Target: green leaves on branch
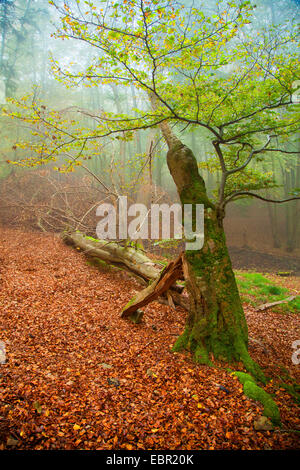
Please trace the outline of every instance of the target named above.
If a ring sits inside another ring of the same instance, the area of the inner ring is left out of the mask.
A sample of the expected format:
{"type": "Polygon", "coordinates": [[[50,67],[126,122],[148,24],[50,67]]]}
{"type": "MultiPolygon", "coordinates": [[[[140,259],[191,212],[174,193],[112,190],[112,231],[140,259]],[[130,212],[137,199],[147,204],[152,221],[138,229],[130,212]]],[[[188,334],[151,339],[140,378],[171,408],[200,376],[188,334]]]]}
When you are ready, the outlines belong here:
{"type": "Polygon", "coordinates": [[[248,164],[266,158],[267,152],[274,141],[278,146],[297,131],[299,124],[299,106],[292,101],[293,84],[299,76],[299,61],[294,49],[296,33],[292,26],[288,29],[255,30],[252,20],[252,7],[249,1],[219,2],[215,12],[208,14],[205,8],[189,7],[182,3],[171,0],[106,0],[97,2],[77,0],[71,3],[51,2],[61,15],[61,24],[55,35],[61,39],[71,39],[87,49],[89,59],[85,68],[80,61],[64,67],[52,58],[52,68],[57,78],[68,86],[102,86],[105,93],[107,85],[116,85],[122,89],[129,86],[137,88],[141,104],[139,108],[116,114],[102,109],[96,116],[84,110],[85,126],[76,110],[76,118],[69,113],[45,110],[37,103],[18,102],[18,109],[8,113],[11,117],[26,120],[38,133],[31,149],[44,160],[50,159],[64,152],[68,154],[77,148],[80,155],[84,155],[88,148],[93,152],[94,143],[98,140],[130,139],[133,132],[157,126],[166,121],[172,124],[205,128],[213,144],[218,146],[217,160],[209,160],[208,164],[212,171],[229,172],[223,193],[228,195],[236,188],[264,188],[274,184],[270,175],[248,170],[248,164]],[[151,93],[156,96],[158,105],[155,110],[151,109],[148,98],[151,93]],[[47,145],[36,144],[43,137],[47,145]]]}

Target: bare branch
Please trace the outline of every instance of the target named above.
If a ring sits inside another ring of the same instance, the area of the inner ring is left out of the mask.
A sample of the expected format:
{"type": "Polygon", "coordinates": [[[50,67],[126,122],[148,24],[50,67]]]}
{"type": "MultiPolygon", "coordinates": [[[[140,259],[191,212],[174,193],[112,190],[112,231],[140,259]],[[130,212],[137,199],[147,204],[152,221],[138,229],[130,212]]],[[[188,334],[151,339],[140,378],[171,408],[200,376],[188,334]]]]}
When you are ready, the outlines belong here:
{"type": "Polygon", "coordinates": [[[238,191],[232,195],[228,198],[226,199],[225,204],[226,205],[234,200],[245,196],[250,197],[254,197],[259,199],[263,201],[275,203],[283,203],[288,202],[294,200],[300,200],[300,196],[295,196],[290,198],[279,200],[274,199],[266,198],[255,193],[250,192],[246,191],[238,191]]]}

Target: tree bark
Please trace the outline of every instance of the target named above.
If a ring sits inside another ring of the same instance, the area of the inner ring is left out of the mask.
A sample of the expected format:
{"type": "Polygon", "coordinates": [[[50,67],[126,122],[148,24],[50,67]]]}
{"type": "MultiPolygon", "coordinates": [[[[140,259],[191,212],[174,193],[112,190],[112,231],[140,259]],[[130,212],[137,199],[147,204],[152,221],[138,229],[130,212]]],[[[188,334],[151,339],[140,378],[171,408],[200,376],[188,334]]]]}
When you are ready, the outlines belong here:
{"type": "Polygon", "coordinates": [[[178,351],[185,349],[192,352],[197,362],[210,365],[213,358],[228,361],[241,361],[250,372],[258,379],[265,381],[264,375],[257,364],[252,360],[248,352],[248,329],[229,255],[227,249],[223,224],[224,213],[208,199],[204,180],[199,173],[196,159],[191,150],[182,143],[173,133],[168,124],[162,123],[161,128],[168,145],[167,162],[169,169],[177,188],[182,205],[187,204],[204,204],[204,247],[200,250],[186,251],[183,258],[183,267],[190,304],[190,309],[185,330],[175,343],[173,350],[178,351]]]}
{"type": "Polygon", "coordinates": [[[131,247],[124,247],[114,242],[106,240],[97,240],[86,236],[79,232],[73,233],[65,233],[61,236],[65,242],[74,245],[83,250],[88,257],[93,258],[98,258],[107,263],[125,267],[134,274],[147,281],[151,279],[156,279],[160,272],[160,271],[154,262],[150,260],[147,256],[131,247]]]}

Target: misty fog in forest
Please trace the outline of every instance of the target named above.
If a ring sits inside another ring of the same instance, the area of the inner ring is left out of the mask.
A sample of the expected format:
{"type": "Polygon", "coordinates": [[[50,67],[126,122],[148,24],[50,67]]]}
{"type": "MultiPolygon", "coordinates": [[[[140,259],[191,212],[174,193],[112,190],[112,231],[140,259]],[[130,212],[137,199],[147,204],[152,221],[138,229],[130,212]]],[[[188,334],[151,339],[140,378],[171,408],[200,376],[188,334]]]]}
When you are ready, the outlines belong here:
{"type": "MultiPolygon", "coordinates": [[[[144,202],[157,201],[174,202],[178,199],[176,189],[168,171],[165,156],[167,150],[158,128],[137,132],[129,139],[101,139],[83,151],[84,164],[69,168],[66,154],[57,155],[57,162],[39,162],[34,168],[24,164],[14,165],[9,163],[31,158],[33,150],[22,142],[38,138],[31,135],[30,125],[16,119],[12,120],[2,115],[1,120],[0,186],[1,190],[0,219],[2,225],[33,230],[59,232],[89,211],[79,228],[92,235],[95,231],[96,222],[94,205],[106,197],[104,188],[97,180],[97,176],[111,188],[115,188],[118,194],[129,194],[132,201],[144,202]]],[[[105,110],[126,113],[134,108],[148,107],[144,93],[134,88],[101,83],[91,87],[85,79],[67,87],[54,76],[53,69],[73,64],[73,73],[87,67],[95,52],[88,44],[74,40],[64,40],[54,37],[61,13],[43,0],[1,0],[0,5],[0,105],[4,107],[6,99],[14,98],[18,99],[31,94],[32,98],[42,100],[44,107],[49,106],[70,119],[77,119],[79,114],[82,123],[93,128],[97,114],[105,110]]],[[[273,269],[300,270],[293,258],[300,260],[299,201],[295,200],[285,204],[267,203],[254,198],[240,200],[229,205],[225,222],[228,243],[233,254],[234,264],[238,258],[250,268],[252,262],[274,264],[273,269]],[[274,261],[276,257],[284,259],[282,267],[274,261]],[[258,256],[256,252],[270,254],[265,259],[258,256]]],[[[259,193],[266,198],[284,199],[296,188],[300,186],[299,154],[270,153],[263,161],[253,163],[260,171],[272,174],[277,187],[263,190],[259,193]]],[[[292,0],[257,0],[253,23],[248,27],[254,30],[273,24],[289,23],[299,18],[299,2],[292,0]]],[[[192,128],[182,134],[182,125],[177,125],[176,129],[184,142],[191,147],[200,165],[210,159],[214,151],[204,129],[192,128]]],[[[207,189],[212,194],[219,177],[219,173],[204,165],[207,189]]],[[[296,134],[285,142],[285,148],[294,151],[298,150],[299,140],[296,134]]],[[[213,10],[216,1],[204,1],[204,10],[213,10]]],[[[41,144],[47,146],[47,135],[41,144]]],[[[234,63],[226,67],[234,69],[234,63]]],[[[57,6],[67,3],[60,1],[57,6]]]]}

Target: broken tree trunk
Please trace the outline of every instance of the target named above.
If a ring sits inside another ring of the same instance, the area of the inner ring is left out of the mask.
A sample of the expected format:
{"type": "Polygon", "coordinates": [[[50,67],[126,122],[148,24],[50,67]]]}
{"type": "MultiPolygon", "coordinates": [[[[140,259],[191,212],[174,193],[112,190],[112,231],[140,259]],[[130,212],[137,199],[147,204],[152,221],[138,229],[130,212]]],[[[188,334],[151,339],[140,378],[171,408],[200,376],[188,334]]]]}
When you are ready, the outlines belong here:
{"type": "Polygon", "coordinates": [[[136,322],[140,321],[142,314],[140,308],[157,299],[165,293],[167,293],[176,280],[182,278],[183,273],[182,268],[182,254],[174,261],[171,261],[161,273],[156,280],[151,283],[147,288],[137,294],[124,308],[121,313],[121,317],[125,318],[129,317],[132,321],[136,322]]]}
{"type": "MultiPolygon", "coordinates": [[[[157,264],[140,251],[128,246],[124,247],[117,243],[105,240],[99,240],[88,237],[78,231],[73,233],[64,233],[62,237],[65,243],[69,244],[81,249],[87,257],[93,260],[101,260],[108,264],[124,269],[128,273],[132,275],[136,278],[144,285],[148,285],[149,280],[153,282],[150,287],[157,281],[166,270],[166,267],[161,272],[161,266],[157,264]]],[[[187,310],[188,308],[188,299],[181,296],[184,287],[176,284],[176,280],[180,277],[174,278],[173,281],[168,287],[169,291],[163,290],[161,294],[162,297],[158,299],[161,303],[167,303],[172,306],[175,304],[180,306],[187,310]]],[[[183,278],[181,273],[181,279],[183,278]]]]}

